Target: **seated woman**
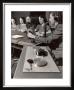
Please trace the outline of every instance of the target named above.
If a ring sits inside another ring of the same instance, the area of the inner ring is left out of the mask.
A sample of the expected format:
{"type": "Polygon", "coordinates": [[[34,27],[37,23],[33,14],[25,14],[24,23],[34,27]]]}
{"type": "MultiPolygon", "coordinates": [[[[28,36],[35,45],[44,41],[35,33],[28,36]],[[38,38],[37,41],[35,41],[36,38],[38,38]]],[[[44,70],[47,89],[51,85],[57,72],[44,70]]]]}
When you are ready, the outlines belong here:
{"type": "Polygon", "coordinates": [[[37,25],[37,26],[35,30],[36,34],[35,40],[39,41],[37,42],[45,43],[50,42],[50,41],[52,37],[50,34],[51,34],[51,32],[50,28],[47,24],[46,22],[45,24],[45,18],[43,16],[39,16],[39,23],[41,24],[37,25]]]}
{"type": "Polygon", "coordinates": [[[13,18],[11,18],[11,30],[15,31],[16,30],[17,30],[16,20],[13,18]]]}
{"type": "MultiPolygon", "coordinates": [[[[35,30],[35,36],[34,36],[36,40],[40,41],[44,41],[44,43],[46,38],[46,41],[50,41],[52,37],[51,32],[54,28],[54,31],[58,23],[56,22],[54,18],[53,13],[50,13],[49,21],[47,23],[44,17],[43,16],[39,16],[38,20],[39,18],[39,23],[41,24],[37,25],[37,26],[35,30]]],[[[31,35],[31,34],[30,33],[30,35],[31,35]]]]}
{"type": "Polygon", "coordinates": [[[56,48],[58,48],[59,45],[62,42],[62,33],[63,31],[62,30],[64,29],[62,28],[62,24],[59,23],[59,21],[58,21],[58,17],[53,16],[55,18],[53,19],[53,23],[52,20],[49,18],[49,26],[51,26],[51,30],[53,29],[53,31],[52,31],[52,39],[49,45],[50,46],[51,50],[57,49],[56,48]],[[51,20],[51,21],[50,20],[51,20]],[[52,23],[52,24],[51,24],[52,23]]]}
{"type": "Polygon", "coordinates": [[[39,16],[39,23],[41,24],[37,25],[37,26],[35,30],[36,31],[36,35],[40,36],[44,36],[46,32],[47,35],[47,33],[51,33],[51,31],[48,25],[47,24],[46,22],[45,24],[45,18],[43,16],[39,16]]]}
{"type": "Polygon", "coordinates": [[[34,24],[32,24],[31,18],[32,17],[28,16],[26,18],[26,22],[27,34],[29,32],[34,33],[34,24]]]}
{"type": "Polygon", "coordinates": [[[52,32],[54,31],[58,23],[56,19],[58,19],[55,15],[55,14],[51,12],[49,16],[49,25],[52,32]]]}
{"type": "Polygon", "coordinates": [[[22,32],[28,31],[27,30],[25,22],[24,24],[24,19],[25,18],[21,17],[19,19],[20,24],[18,26],[18,30],[22,32]]]}
{"type": "Polygon", "coordinates": [[[58,37],[60,35],[62,35],[62,24],[60,24],[58,20],[59,18],[58,17],[53,15],[53,13],[51,13],[49,19],[49,24],[50,28],[53,33],[53,39],[57,39],[55,38],[58,37]]]}

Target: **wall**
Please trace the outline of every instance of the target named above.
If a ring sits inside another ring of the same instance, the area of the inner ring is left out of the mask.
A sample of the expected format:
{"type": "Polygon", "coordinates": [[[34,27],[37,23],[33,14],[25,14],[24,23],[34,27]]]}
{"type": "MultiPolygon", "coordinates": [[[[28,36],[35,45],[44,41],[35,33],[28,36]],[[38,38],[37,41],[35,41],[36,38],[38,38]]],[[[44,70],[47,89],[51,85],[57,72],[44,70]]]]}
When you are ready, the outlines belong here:
{"type": "Polygon", "coordinates": [[[19,19],[20,17],[24,17],[25,19],[25,17],[30,15],[30,12],[26,12],[18,11],[20,12],[15,11],[17,12],[12,12],[11,15],[12,18],[13,16],[16,20],[17,24],[19,23],[19,19]]]}
{"type": "MultiPolygon", "coordinates": [[[[19,23],[19,19],[20,17],[24,17],[25,19],[25,17],[30,15],[30,16],[34,17],[38,17],[40,15],[44,15],[46,18],[48,22],[49,14],[51,12],[38,12],[40,11],[34,12],[29,12],[25,11],[27,12],[22,11],[24,12],[20,11],[16,11],[11,13],[11,17],[14,17],[16,19],[17,25],[19,23]]],[[[62,15],[63,17],[62,12],[58,12],[57,10],[57,12],[55,11],[54,13],[59,16],[59,23],[62,23],[62,15]]]]}

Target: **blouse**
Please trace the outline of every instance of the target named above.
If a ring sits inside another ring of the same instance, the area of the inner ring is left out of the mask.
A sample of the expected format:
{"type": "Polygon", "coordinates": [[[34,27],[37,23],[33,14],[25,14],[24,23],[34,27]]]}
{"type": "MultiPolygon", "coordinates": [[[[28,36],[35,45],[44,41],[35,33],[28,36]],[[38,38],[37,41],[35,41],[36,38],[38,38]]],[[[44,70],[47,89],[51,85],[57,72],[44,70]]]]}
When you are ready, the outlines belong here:
{"type": "Polygon", "coordinates": [[[50,27],[48,25],[42,24],[44,25],[37,25],[36,29],[35,32],[36,30],[36,35],[43,36],[44,36],[46,32],[46,35],[50,33],[51,33],[50,27]]]}
{"type": "Polygon", "coordinates": [[[24,32],[28,30],[27,29],[26,24],[21,24],[19,25],[18,26],[18,31],[24,32]]]}
{"type": "Polygon", "coordinates": [[[15,24],[16,25],[11,25],[11,30],[13,30],[13,31],[17,30],[17,25],[15,24]]]}

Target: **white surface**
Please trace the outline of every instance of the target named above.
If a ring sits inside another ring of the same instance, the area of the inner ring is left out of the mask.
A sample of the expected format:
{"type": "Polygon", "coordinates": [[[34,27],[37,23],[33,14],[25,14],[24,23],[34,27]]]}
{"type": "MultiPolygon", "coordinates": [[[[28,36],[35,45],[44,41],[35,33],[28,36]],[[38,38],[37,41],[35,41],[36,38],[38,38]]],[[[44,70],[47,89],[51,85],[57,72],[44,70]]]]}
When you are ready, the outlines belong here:
{"type": "MultiPolygon", "coordinates": [[[[45,78],[43,79],[54,78],[56,79],[57,77],[57,79],[62,78],[62,73],[60,72],[58,73],[54,72],[56,73],[50,72],[51,73],[46,72],[48,73],[44,72],[36,72],[38,73],[34,72],[30,73],[26,72],[23,72],[24,61],[26,53],[27,46],[24,46],[21,53],[17,66],[16,71],[15,69],[15,73],[13,79],[36,79],[34,78],[39,79],[39,78],[41,79],[45,78]]],[[[30,70],[29,68],[28,70],[30,70]]],[[[49,50],[49,49],[48,48],[48,50],[49,50]]],[[[35,51],[35,50],[34,49],[34,51],[35,51]]],[[[37,59],[37,56],[36,57],[37,59]]],[[[39,57],[39,56],[38,55],[38,57],[39,57]]],[[[40,55],[40,57],[41,57],[41,56],[40,55]]]]}
{"type": "Polygon", "coordinates": [[[12,35],[11,39],[12,38],[17,39],[18,38],[25,37],[22,35],[12,35]]]}
{"type": "MultiPolygon", "coordinates": [[[[41,48],[48,52],[48,56],[44,57],[43,59],[48,62],[47,66],[41,67],[37,67],[34,63],[33,66],[32,64],[33,68],[31,72],[59,72],[59,70],[55,63],[54,62],[51,56],[46,48],[47,47],[39,47],[41,48]]],[[[26,51],[26,55],[24,59],[24,63],[23,72],[30,72],[26,70],[26,68],[30,69],[30,66],[28,62],[26,61],[29,59],[33,59],[33,61],[36,57],[36,54],[32,46],[28,46],[26,51]]],[[[39,56],[39,58],[40,58],[40,57],[39,56]]],[[[42,58],[42,57],[41,56],[41,58],[42,58]]]]}
{"type": "Polygon", "coordinates": [[[5,82],[4,86],[6,87],[10,87],[10,86],[14,87],[18,86],[18,87],[22,86],[21,87],[29,86],[27,87],[31,86],[35,86],[33,87],[38,86],[49,87],[54,86],[52,87],[57,86],[66,86],[64,87],[72,85],[71,84],[71,77],[70,79],[71,75],[70,76],[71,70],[70,69],[71,65],[70,67],[71,61],[71,54],[70,56],[71,50],[71,44],[70,46],[71,40],[71,4],[65,3],[67,4],[62,3],[62,4],[57,3],[55,4],[57,5],[48,3],[44,5],[36,5],[38,4],[28,5],[27,3],[27,5],[23,3],[23,5],[14,3],[13,4],[7,3],[6,2],[6,6],[4,3],[3,5],[5,5],[5,7],[3,6],[3,15],[4,13],[3,20],[5,17],[5,21],[2,23],[6,23],[5,24],[3,27],[5,34],[4,36],[6,37],[2,39],[5,40],[5,52],[4,50],[5,56],[5,61],[4,59],[5,63],[5,68],[3,68],[5,71],[5,82]],[[61,79],[49,79],[51,78],[45,79],[11,79],[11,11],[63,11],[63,78],[61,79]]]}

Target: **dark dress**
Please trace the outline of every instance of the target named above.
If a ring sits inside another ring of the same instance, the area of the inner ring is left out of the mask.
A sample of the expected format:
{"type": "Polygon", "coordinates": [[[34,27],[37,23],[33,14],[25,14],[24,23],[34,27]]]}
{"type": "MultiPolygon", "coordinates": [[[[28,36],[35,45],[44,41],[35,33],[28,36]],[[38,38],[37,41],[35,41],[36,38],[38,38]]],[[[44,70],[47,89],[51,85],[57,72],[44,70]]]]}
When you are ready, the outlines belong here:
{"type": "Polygon", "coordinates": [[[36,42],[41,43],[49,43],[50,42],[52,38],[51,31],[49,26],[44,24],[43,26],[41,25],[37,25],[36,30],[36,32],[40,33],[39,34],[43,33],[43,35],[41,36],[36,36],[35,40],[36,38],[36,42]],[[49,32],[49,33],[48,34],[48,32],[49,32]]]}
{"type": "Polygon", "coordinates": [[[34,24],[30,23],[26,23],[26,27],[28,31],[34,34],[35,33],[34,30],[34,24]]]}
{"type": "Polygon", "coordinates": [[[62,24],[58,24],[52,34],[52,39],[49,45],[49,46],[52,50],[57,48],[62,41],[62,37],[63,31],[62,24]]]}

